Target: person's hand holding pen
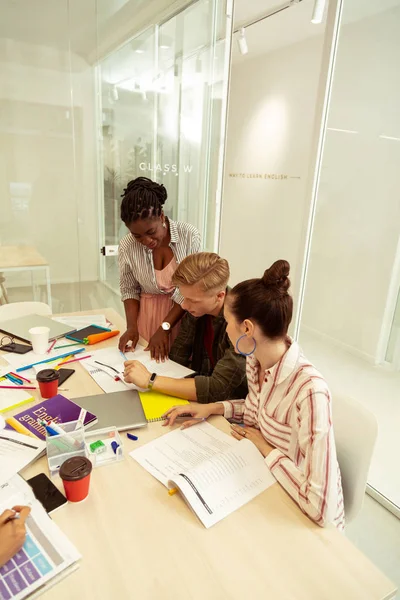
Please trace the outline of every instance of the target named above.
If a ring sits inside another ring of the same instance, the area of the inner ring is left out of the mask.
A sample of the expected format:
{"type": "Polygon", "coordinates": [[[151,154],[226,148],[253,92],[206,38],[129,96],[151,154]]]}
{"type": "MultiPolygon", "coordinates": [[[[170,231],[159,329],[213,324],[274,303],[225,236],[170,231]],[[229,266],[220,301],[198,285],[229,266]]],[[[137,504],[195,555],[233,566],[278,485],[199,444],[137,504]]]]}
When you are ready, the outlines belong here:
{"type": "Polygon", "coordinates": [[[30,508],[26,506],[14,506],[12,510],[5,510],[0,516],[0,567],[5,564],[20,550],[24,543],[26,535],[26,531],[25,522],[30,512],[30,508]]]}
{"type": "Polygon", "coordinates": [[[145,389],[148,387],[151,374],[149,370],[139,361],[135,360],[133,361],[126,361],[124,364],[124,380],[126,383],[130,383],[134,384],[141,389],[145,389]]]}
{"type": "Polygon", "coordinates": [[[219,403],[202,404],[194,403],[190,403],[190,405],[175,406],[165,412],[162,416],[165,420],[163,426],[171,425],[172,426],[179,417],[188,416],[193,417],[187,419],[182,425],[181,429],[184,429],[205,420],[210,416],[214,414],[224,415],[224,409],[223,404],[219,403]]]}

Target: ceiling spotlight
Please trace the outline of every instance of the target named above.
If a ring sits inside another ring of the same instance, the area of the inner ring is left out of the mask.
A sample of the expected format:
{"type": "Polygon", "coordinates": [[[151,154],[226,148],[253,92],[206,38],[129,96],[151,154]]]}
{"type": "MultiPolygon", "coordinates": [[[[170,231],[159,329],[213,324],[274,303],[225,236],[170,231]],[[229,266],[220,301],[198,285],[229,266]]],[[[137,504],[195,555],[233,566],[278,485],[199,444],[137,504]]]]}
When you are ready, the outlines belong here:
{"type": "Polygon", "coordinates": [[[319,24],[322,23],[324,13],[325,5],[325,0],[315,0],[311,23],[315,24],[319,24]]]}
{"type": "Polygon", "coordinates": [[[145,52],[143,49],[137,49],[135,52],[139,54],[141,54],[145,52]]]}
{"type": "Polygon", "coordinates": [[[241,28],[239,32],[238,42],[239,50],[242,55],[244,55],[248,53],[248,48],[247,41],[245,35],[245,28],[241,28]]]}
{"type": "Polygon", "coordinates": [[[170,47],[169,45],[163,44],[164,45],[160,45],[160,49],[169,49],[170,47]]]}

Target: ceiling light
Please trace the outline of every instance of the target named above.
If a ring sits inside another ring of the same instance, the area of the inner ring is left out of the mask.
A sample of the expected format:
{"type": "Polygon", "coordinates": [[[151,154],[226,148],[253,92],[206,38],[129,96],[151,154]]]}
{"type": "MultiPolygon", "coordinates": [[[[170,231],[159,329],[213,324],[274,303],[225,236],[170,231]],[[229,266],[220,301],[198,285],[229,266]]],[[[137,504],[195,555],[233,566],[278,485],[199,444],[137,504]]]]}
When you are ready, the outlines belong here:
{"type": "Polygon", "coordinates": [[[135,52],[139,54],[141,54],[145,52],[143,49],[137,49],[135,52]]]}
{"type": "Polygon", "coordinates": [[[245,35],[245,29],[241,28],[239,32],[238,42],[239,50],[242,55],[244,55],[248,53],[248,48],[247,41],[245,35]]]}
{"type": "Polygon", "coordinates": [[[165,45],[160,45],[160,49],[169,49],[170,47],[169,45],[163,44],[165,45]]]}
{"type": "Polygon", "coordinates": [[[315,2],[312,16],[311,23],[315,24],[319,24],[322,23],[324,13],[325,5],[325,0],[315,0],[315,2]]]}

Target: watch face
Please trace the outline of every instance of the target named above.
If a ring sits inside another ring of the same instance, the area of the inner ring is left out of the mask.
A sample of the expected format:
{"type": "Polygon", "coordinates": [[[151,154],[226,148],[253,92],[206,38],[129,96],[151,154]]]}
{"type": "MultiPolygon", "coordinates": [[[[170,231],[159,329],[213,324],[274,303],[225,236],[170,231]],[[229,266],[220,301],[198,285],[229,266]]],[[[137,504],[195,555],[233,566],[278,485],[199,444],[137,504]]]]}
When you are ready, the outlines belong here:
{"type": "Polygon", "coordinates": [[[163,322],[162,325],[163,330],[167,331],[170,330],[171,326],[170,323],[166,322],[163,322]]]}

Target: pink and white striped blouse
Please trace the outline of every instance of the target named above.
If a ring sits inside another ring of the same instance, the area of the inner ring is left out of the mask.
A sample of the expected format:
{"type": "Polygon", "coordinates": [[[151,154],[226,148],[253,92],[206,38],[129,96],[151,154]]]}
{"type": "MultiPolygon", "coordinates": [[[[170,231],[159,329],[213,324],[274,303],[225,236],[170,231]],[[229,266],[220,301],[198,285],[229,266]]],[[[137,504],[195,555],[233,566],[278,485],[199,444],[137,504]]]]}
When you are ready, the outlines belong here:
{"type": "Polygon", "coordinates": [[[258,428],[266,439],[274,448],[264,460],[277,480],[291,497],[297,502],[303,512],[319,525],[324,526],[331,523],[341,530],[344,530],[344,509],[340,470],[337,461],[331,414],[331,396],[326,383],[321,374],[306,359],[297,343],[289,338],[290,347],[278,363],[266,371],[263,385],[259,390],[259,372],[260,366],[254,355],[247,358],[246,372],[248,381],[249,392],[245,400],[224,401],[224,417],[258,428]]]}

